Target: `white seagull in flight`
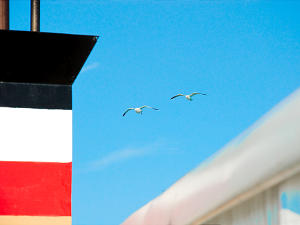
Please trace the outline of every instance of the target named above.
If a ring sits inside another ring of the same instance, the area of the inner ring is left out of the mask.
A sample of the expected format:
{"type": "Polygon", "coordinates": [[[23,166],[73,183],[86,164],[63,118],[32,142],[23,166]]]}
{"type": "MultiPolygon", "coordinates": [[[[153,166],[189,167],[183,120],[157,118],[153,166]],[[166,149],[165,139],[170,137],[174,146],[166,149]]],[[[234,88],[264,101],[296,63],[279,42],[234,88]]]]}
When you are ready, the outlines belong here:
{"type": "Polygon", "coordinates": [[[208,95],[207,94],[195,92],[189,95],[178,94],[172,97],[171,99],[173,99],[180,96],[184,96],[187,100],[192,101],[192,98],[191,97],[198,94],[204,95],[208,95]]]}
{"type": "Polygon", "coordinates": [[[145,108],[149,108],[155,110],[159,110],[159,109],[148,106],[146,106],[146,105],[141,107],[135,108],[128,108],[123,114],[124,117],[128,111],[133,110],[137,113],[140,114],[138,113],[142,114],[142,109],[145,108]]]}

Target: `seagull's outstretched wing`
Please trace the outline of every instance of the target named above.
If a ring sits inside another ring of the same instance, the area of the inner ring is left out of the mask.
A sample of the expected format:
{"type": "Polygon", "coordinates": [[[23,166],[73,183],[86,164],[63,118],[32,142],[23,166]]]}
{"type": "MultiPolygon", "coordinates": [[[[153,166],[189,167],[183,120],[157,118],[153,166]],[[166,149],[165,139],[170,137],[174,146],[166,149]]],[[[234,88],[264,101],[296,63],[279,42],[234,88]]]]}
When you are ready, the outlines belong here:
{"type": "Polygon", "coordinates": [[[133,108],[128,108],[123,114],[124,117],[128,111],[133,110],[135,109],[133,108]]]}
{"type": "Polygon", "coordinates": [[[190,97],[191,97],[198,94],[204,95],[208,95],[204,93],[202,93],[195,92],[191,94],[190,97]]]}
{"type": "Polygon", "coordinates": [[[140,107],[140,109],[146,108],[150,108],[155,110],[159,110],[159,109],[148,106],[145,105],[145,106],[140,107]]]}
{"type": "Polygon", "coordinates": [[[173,99],[180,96],[185,96],[182,94],[178,94],[170,98],[173,99]]]}

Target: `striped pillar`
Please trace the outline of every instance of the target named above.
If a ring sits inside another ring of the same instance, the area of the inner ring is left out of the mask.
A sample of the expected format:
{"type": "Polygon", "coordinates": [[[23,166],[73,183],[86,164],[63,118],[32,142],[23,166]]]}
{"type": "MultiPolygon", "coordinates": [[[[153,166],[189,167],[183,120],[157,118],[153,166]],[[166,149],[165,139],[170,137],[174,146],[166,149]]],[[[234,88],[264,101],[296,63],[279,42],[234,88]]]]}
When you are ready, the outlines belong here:
{"type": "Polygon", "coordinates": [[[71,225],[72,164],[72,85],[83,65],[97,41],[97,36],[76,35],[36,32],[0,30],[1,42],[6,43],[1,46],[0,86],[0,225],[71,225]]]}
{"type": "MultiPolygon", "coordinates": [[[[58,87],[54,85],[20,84],[14,84],[2,83],[0,86],[1,93],[6,92],[8,97],[18,92],[27,93],[19,96],[19,101],[23,102],[22,108],[8,107],[0,107],[0,138],[1,136],[0,148],[0,224],[7,225],[49,225],[47,224],[64,225],[71,225],[71,194],[72,172],[72,109],[63,109],[70,105],[71,98],[62,92],[56,91],[58,87]],[[49,92],[52,99],[47,102],[39,102],[35,96],[49,96],[49,92]]],[[[67,85],[59,88],[65,88],[66,93],[72,91],[67,85]]],[[[16,104],[21,105],[16,100],[6,105],[16,104]]]]}

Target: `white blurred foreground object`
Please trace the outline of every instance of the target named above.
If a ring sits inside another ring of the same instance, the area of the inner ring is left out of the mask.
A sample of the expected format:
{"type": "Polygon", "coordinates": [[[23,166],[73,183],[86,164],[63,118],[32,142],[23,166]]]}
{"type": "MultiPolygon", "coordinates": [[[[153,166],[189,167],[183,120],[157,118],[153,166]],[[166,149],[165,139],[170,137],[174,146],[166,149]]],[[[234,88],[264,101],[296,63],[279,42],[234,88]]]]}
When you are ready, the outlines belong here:
{"type": "Polygon", "coordinates": [[[209,160],[183,177],[162,194],[131,215],[122,225],[194,225],[209,224],[232,225],[296,225],[300,224],[299,214],[283,207],[281,200],[282,194],[291,190],[295,193],[300,193],[300,89],[299,89],[264,116],[255,124],[226,146],[209,160]]]}
{"type": "Polygon", "coordinates": [[[193,96],[198,94],[203,95],[207,95],[207,94],[195,92],[189,95],[178,94],[170,98],[172,99],[176,98],[180,96],[184,96],[187,100],[192,101],[192,98],[193,96]]]}
{"type": "Polygon", "coordinates": [[[286,209],[282,209],[280,212],[281,221],[280,222],[281,225],[299,225],[300,223],[300,215],[291,211],[291,210],[286,209]]]}
{"type": "Polygon", "coordinates": [[[145,108],[149,108],[155,110],[159,110],[159,109],[148,106],[146,106],[146,105],[141,107],[135,108],[128,108],[123,114],[124,117],[128,111],[133,110],[137,113],[143,114],[142,113],[142,109],[145,108]]]}

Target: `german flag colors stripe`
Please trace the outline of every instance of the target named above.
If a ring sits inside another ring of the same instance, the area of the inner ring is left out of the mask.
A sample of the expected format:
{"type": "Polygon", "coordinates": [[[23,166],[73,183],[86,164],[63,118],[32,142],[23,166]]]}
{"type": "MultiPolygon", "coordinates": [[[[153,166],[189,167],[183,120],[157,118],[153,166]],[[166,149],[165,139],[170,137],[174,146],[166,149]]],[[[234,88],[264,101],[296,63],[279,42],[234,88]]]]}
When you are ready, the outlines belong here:
{"type": "Polygon", "coordinates": [[[37,224],[50,225],[71,225],[71,196],[72,174],[72,111],[57,109],[53,110],[43,109],[17,108],[0,107],[0,122],[1,126],[0,133],[1,140],[0,145],[0,224],[11,225],[33,225],[37,224]]]}
{"type": "Polygon", "coordinates": [[[69,215],[68,217],[62,216],[58,217],[38,216],[0,216],[0,224],[7,225],[71,225],[72,223],[72,219],[69,215]]]}
{"type": "Polygon", "coordinates": [[[72,163],[52,163],[40,162],[42,163],[34,162],[10,162],[0,161],[0,215],[22,215],[45,216],[71,216],[71,185],[72,163]]]}

